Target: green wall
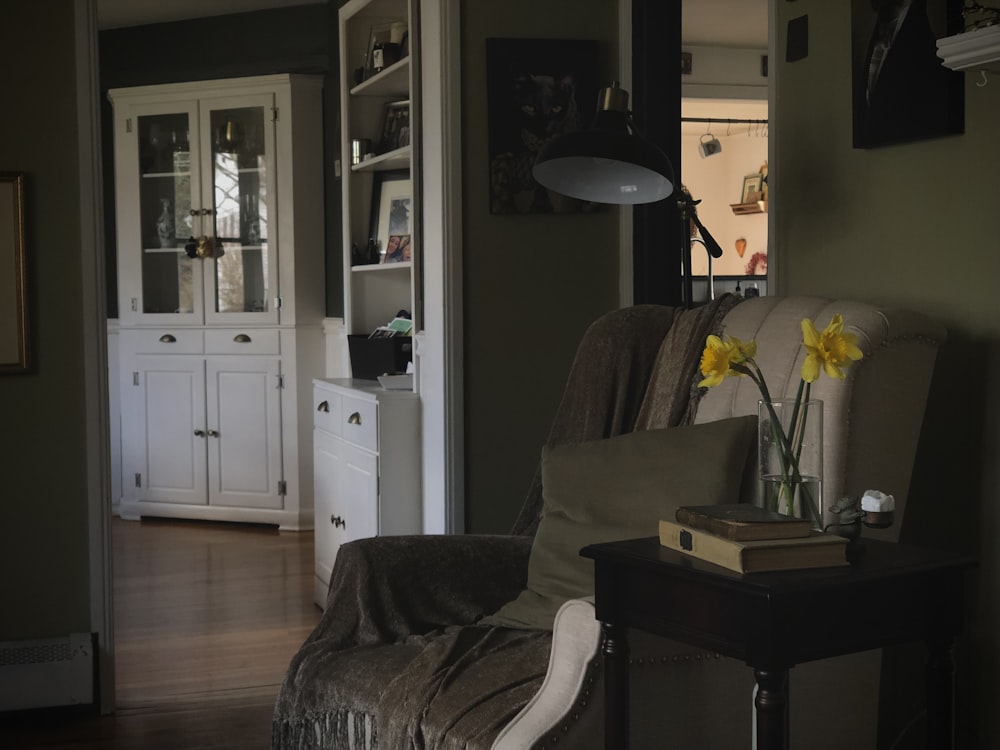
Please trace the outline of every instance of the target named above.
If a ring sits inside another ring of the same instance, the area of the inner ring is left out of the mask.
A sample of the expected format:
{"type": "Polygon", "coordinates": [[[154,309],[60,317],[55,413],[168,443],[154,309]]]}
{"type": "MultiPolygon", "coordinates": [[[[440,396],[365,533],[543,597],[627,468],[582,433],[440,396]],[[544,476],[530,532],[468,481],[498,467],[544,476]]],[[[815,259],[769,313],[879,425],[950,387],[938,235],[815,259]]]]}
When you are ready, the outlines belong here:
{"type": "Polygon", "coordinates": [[[29,375],[0,375],[0,413],[3,417],[3,522],[0,533],[0,641],[89,632],[88,513],[86,483],[81,303],[80,204],[74,46],[73,0],[6,1],[0,31],[0,69],[4,69],[4,108],[7,116],[0,118],[0,171],[25,173],[26,243],[31,303],[30,320],[35,368],[29,375]]]}
{"type": "Polygon", "coordinates": [[[809,14],[809,57],[794,63],[784,63],[784,39],[779,39],[771,132],[775,150],[770,177],[775,226],[772,242],[779,293],[819,294],[918,309],[946,324],[950,339],[940,352],[920,445],[902,541],[964,550],[979,556],[980,567],[973,576],[965,638],[957,651],[960,747],[1000,747],[1000,730],[993,714],[1000,703],[1000,621],[996,594],[1000,585],[1000,490],[1000,339],[1000,185],[995,174],[1000,163],[1000,76],[979,88],[979,73],[965,73],[966,134],[869,150],[852,149],[851,56],[851,3],[807,0],[777,4],[780,36],[790,18],[809,14]]]}
{"type": "MultiPolygon", "coordinates": [[[[466,529],[472,532],[508,532],[526,495],[579,339],[587,323],[618,305],[618,208],[606,208],[595,214],[490,215],[489,208],[489,171],[485,40],[490,37],[592,39],[600,42],[600,86],[608,85],[617,72],[617,5],[603,0],[548,0],[544,3],[514,0],[502,3],[462,2],[463,223],[466,482],[466,529]]],[[[587,121],[596,103],[579,102],[587,121]]]]}

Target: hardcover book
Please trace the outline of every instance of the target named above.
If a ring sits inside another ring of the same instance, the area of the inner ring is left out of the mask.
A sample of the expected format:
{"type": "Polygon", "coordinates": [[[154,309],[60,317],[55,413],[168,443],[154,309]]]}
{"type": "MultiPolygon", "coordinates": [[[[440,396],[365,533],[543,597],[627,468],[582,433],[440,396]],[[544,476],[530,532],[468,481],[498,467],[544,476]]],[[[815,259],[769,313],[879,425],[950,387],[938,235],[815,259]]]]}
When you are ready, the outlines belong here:
{"type": "Polygon", "coordinates": [[[740,573],[746,573],[841,566],[848,565],[846,554],[847,539],[836,535],[814,532],[807,536],[798,538],[744,541],[729,540],[706,531],[665,520],[659,523],[659,540],[663,546],[740,573]]]}
{"type": "Polygon", "coordinates": [[[781,539],[807,537],[812,529],[810,520],[781,514],[746,503],[679,507],[676,511],[676,522],[687,526],[711,532],[727,539],[739,541],[750,540],[781,539]]]}

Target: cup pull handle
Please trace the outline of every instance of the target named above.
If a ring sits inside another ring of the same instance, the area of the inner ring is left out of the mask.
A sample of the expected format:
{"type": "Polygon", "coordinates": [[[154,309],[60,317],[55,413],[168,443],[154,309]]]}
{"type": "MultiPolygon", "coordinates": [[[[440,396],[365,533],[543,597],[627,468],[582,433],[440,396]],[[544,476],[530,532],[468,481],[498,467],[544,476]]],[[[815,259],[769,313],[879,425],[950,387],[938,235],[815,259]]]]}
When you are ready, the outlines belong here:
{"type": "Polygon", "coordinates": [[[158,339],[162,343],[175,343],[176,339],[174,335],[167,333],[169,334],[164,334],[158,339]]]}
{"type": "Polygon", "coordinates": [[[350,415],[348,419],[348,423],[354,425],[361,425],[361,416],[359,412],[355,412],[350,415]]]}
{"type": "Polygon", "coordinates": [[[247,343],[251,342],[251,337],[246,334],[240,333],[234,337],[233,341],[237,343],[247,343]]]}
{"type": "Polygon", "coordinates": [[[319,412],[329,413],[330,410],[328,401],[324,400],[318,405],[317,410],[319,412]]]}

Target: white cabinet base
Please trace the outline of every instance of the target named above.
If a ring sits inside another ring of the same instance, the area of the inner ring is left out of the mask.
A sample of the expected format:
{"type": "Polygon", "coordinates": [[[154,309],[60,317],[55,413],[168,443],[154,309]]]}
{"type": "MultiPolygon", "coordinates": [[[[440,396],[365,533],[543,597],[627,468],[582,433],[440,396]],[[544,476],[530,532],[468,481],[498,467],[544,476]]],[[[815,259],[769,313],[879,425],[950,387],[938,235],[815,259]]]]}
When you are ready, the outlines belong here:
{"type": "Polygon", "coordinates": [[[324,609],[333,566],[340,546],[350,541],[374,536],[421,533],[422,525],[418,395],[409,391],[385,391],[377,382],[346,379],[314,380],[314,434],[313,438],[315,525],[315,564],[314,601],[324,609]]]}

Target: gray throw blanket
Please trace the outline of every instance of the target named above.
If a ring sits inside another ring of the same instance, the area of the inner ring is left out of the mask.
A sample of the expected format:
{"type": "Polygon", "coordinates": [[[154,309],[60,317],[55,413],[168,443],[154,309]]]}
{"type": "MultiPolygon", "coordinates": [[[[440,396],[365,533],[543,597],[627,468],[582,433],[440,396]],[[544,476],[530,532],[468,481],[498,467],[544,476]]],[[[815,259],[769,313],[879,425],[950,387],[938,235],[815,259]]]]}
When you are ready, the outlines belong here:
{"type": "MultiPolygon", "coordinates": [[[[339,549],[323,619],[292,660],[275,707],[272,744],[275,749],[394,750],[488,750],[497,734],[537,692],[546,672],[552,632],[492,627],[475,623],[517,596],[525,585],[530,546],[543,504],[538,472],[510,536],[473,535],[385,537],[354,541],[339,549]]],[[[570,443],[610,437],[637,429],[650,429],[690,423],[697,400],[698,363],[707,334],[720,332],[723,317],[738,300],[728,295],[694,311],[646,305],[609,313],[593,324],[582,339],[548,439],[552,443],[570,443]]]]}

